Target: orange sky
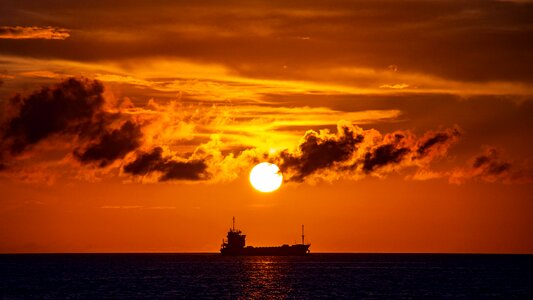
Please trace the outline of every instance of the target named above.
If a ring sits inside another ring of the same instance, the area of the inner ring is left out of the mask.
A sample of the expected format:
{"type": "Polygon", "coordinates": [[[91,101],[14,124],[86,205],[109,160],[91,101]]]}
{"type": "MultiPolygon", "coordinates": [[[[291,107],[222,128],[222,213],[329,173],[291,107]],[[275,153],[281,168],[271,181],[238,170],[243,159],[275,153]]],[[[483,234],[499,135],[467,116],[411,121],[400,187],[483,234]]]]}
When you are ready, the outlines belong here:
{"type": "Polygon", "coordinates": [[[30,1],[1,1],[0,6],[0,239],[0,252],[217,251],[233,215],[253,246],[299,242],[300,224],[305,224],[312,251],[371,252],[433,252],[532,253],[533,182],[531,129],[533,110],[532,3],[528,1],[322,1],[293,1],[278,5],[265,1],[206,1],[196,5],[185,1],[129,1],[128,5],[100,0],[85,4],[58,0],[45,3],[30,1]],[[253,190],[248,181],[249,170],[261,160],[279,164],[286,181],[279,190],[266,195],[253,190]]]}

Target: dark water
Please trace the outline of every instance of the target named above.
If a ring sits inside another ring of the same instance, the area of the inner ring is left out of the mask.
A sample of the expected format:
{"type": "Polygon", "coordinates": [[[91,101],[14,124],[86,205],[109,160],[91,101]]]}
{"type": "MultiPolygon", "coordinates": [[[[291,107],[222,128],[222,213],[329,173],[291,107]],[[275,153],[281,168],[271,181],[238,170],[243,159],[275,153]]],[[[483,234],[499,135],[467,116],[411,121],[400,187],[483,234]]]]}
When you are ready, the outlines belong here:
{"type": "Polygon", "coordinates": [[[0,255],[0,299],[44,298],[48,299],[157,298],[239,298],[247,299],[268,298],[276,299],[293,298],[301,299],[322,298],[389,299],[492,298],[515,299],[533,299],[533,255],[439,255],[417,254],[312,254],[306,257],[222,257],[216,254],[45,254],[41,255],[0,255]]]}

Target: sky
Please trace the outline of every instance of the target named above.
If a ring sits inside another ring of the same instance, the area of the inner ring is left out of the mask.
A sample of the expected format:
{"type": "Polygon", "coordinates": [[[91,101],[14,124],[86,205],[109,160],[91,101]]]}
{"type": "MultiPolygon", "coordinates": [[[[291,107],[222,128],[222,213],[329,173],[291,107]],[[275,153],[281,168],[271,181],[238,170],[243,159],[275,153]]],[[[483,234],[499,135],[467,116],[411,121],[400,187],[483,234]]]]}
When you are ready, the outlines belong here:
{"type": "Polygon", "coordinates": [[[533,138],[533,1],[510,1],[338,1],[55,1],[1,0],[0,5],[0,253],[39,252],[217,252],[234,216],[249,245],[277,245],[300,242],[300,225],[304,223],[312,252],[390,252],[533,253],[533,138]],[[249,184],[250,169],[262,161],[278,165],[284,178],[281,188],[271,193],[260,193],[249,184]]]}

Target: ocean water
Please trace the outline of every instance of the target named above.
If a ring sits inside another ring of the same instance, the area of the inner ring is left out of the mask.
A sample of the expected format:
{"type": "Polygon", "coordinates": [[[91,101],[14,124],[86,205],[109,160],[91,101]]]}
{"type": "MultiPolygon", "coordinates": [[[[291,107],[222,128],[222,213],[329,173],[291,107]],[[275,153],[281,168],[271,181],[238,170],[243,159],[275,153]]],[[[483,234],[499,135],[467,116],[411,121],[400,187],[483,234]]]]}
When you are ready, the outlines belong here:
{"type": "Polygon", "coordinates": [[[223,257],[217,254],[21,254],[15,255],[0,255],[0,299],[134,299],[138,298],[161,299],[187,298],[192,299],[212,298],[219,299],[302,299],[328,298],[383,299],[411,299],[415,298],[438,299],[446,298],[457,299],[499,298],[504,299],[533,299],[533,255],[475,255],[417,254],[313,254],[303,257],[223,257]]]}

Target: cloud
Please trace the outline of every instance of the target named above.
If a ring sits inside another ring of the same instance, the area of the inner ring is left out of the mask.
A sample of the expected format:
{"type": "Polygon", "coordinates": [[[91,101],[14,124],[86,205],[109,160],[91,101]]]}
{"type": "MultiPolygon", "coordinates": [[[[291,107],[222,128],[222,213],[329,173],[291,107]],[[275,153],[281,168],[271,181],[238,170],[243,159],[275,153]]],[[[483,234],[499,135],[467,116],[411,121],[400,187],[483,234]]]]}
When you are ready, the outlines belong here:
{"type": "Polygon", "coordinates": [[[208,178],[206,163],[200,160],[184,161],[176,161],[172,156],[163,157],[163,150],[161,147],[157,147],[148,152],[142,152],[138,153],[136,159],[124,166],[123,171],[128,174],[141,176],[148,175],[154,172],[161,174],[158,178],[159,181],[180,180],[200,180],[208,178]]]}
{"type": "MultiPolygon", "coordinates": [[[[121,107],[121,100],[105,99],[103,83],[96,80],[69,78],[55,85],[46,87],[27,96],[16,95],[7,106],[9,112],[2,125],[0,145],[0,161],[9,168],[7,156],[24,158],[20,162],[31,164],[36,162],[25,159],[29,156],[41,153],[41,160],[53,155],[54,147],[60,147],[72,153],[71,157],[82,164],[100,168],[109,167],[113,162],[126,163],[124,174],[159,176],[156,180],[232,180],[253,162],[271,149],[267,146],[275,142],[279,150],[292,144],[303,128],[311,126],[328,126],[335,123],[335,115],[345,117],[354,122],[364,123],[371,119],[395,118],[399,111],[378,111],[340,112],[324,108],[291,108],[259,106],[215,107],[206,108],[186,106],[176,102],[160,106],[153,100],[144,107],[136,107],[129,101],[127,107],[121,107]],[[177,154],[161,155],[161,145],[170,145],[177,154]],[[129,154],[137,151],[137,157],[133,162],[129,154]],[[154,149],[148,152],[140,152],[139,149],[154,149]],[[302,113],[312,120],[301,118],[302,113]],[[194,157],[183,153],[195,153],[194,157]],[[253,134],[258,131],[261,135],[253,134]]],[[[329,166],[329,156],[320,161],[311,163],[303,162],[302,178],[315,169],[329,166]]],[[[310,156],[311,160],[322,156],[329,150],[325,148],[310,156]]],[[[311,134],[307,139],[311,144],[311,134]]],[[[345,141],[352,144],[357,141],[345,141]]],[[[330,153],[333,157],[339,153],[330,153]]],[[[345,148],[352,151],[347,144],[345,148]]]]}
{"type": "Polygon", "coordinates": [[[105,205],[100,207],[100,208],[105,209],[141,209],[142,207],[143,206],[133,205],[105,205]]]}
{"type": "Polygon", "coordinates": [[[30,26],[32,27],[14,26],[0,26],[0,39],[38,39],[59,40],[63,40],[67,39],[70,35],[69,30],[61,28],[51,27],[50,26],[46,27],[30,26]]]}
{"type": "Polygon", "coordinates": [[[410,85],[405,83],[400,83],[398,84],[386,84],[379,86],[380,88],[391,89],[405,89],[410,87],[410,85]]]}
{"type": "Polygon", "coordinates": [[[63,77],[62,76],[62,75],[57,73],[43,70],[39,70],[41,71],[32,71],[22,72],[17,75],[19,75],[27,77],[44,78],[54,79],[63,77]]]}
{"type": "Polygon", "coordinates": [[[345,122],[339,122],[336,134],[325,130],[320,132],[308,131],[295,151],[283,150],[273,160],[278,163],[287,181],[303,182],[307,179],[335,179],[343,176],[347,177],[358,178],[368,175],[381,177],[404,168],[410,167],[425,168],[434,160],[447,154],[449,147],[458,140],[461,131],[456,127],[434,132],[429,132],[418,138],[410,131],[399,131],[382,135],[378,130],[365,130],[345,122]]]}
{"type": "Polygon", "coordinates": [[[117,159],[123,158],[128,153],[138,148],[141,144],[142,133],[139,125],[127,120],[119,129],[115,129],[104,133],[100,136],[98,141],[92,143],[86,148],[82,150],[78,149],[74,152],[76,158],[83,163],[91,163],[96,162],[99,167],[105,167],[117,159]]]}
{"type": "Polygon", "coordinates": [[[365,173],[370,173],[377,168],[391,164],[395,164],[400,162],[406,154],[410,152],[410,148],[398,147],[394,144],[385,144],[377,147],[371,151],[366,153],[363,160],[363,164],[362,168],[365,173]]]}
{"type": "Polygon", "coordinates": [[[362,164],[362,171],[367,174],[380,175],[406,167],[412,167],[425,168],[435,159],[446,155],[451,145],[458,141],[460,134],[460,130],[457,126],[439,131],[430,131],[425,133],[422,137],[418,138],[412,132],[406,131],[399,131],[383,135],[383,138],[375,138],[368,149],[363,155],[362,164]]]}
{"type": "Polygon", "coordinates": [[[99,207],[102,209],[136,209],[155,210],[167,210],[176,209],[176,207],[174,206],[148,206],[130,205],[106,205],[99,207]]]}
{"type": "MultiPolygon", "coordinates": [[[[178,60],[222,63],[237,73],[256,78],[290,78],[303,81],[302,76],[292,76],[304,68],[309,76],[327,79],[321,71],[326,66],[368,67],[378,71],[389,65],[388,72],[397,75],[407,72],[429,75],[458,82],[475,81],[484,83],[498,81],[529,83],[533,77],[531,52],[533,44],[523,38],[531,33],[529,20],[533,9],[529,1],[475,1],[466,6],[460,1],[336,1],[325,6],[323,1],[301,1],[289,4],[280,2],[246,3],[239,1],[221,4],[215,1],[155,4],[148,6],[141,1],[131,1],[117,13],[112,3],[103,2],[89,6],[79,3],[60,1],[45,4],[40,1],[26,1],[12,5],[1,3],[0,8],[10,24],[23,24],[29,22],[42,22],[42,16],[50,16],[68,28],[76,28],[78,39],[72,39],[66,48],[60,42],[46,47],[22,46],[17,43],[2,46],[3,53],[31,57],[70,59],[80,62],[95,61],[117,62],[129,59],[138,59],[134,64],[144,64],[149,57],[167,57],[178,60]],[[76,18],[66,18],[72,11],[76,11],[76,18]],[[134,31],[131,27],[131,20],[136,20],[134,31]],[[394,72],[399,64],[402,72],[394,72]],[[296,37],[311,37],[307,41],[296,37]]],[[[403,83],[423,87],[418,82],[400,81],[373,82],[377,86],[388,83],[403,83]]]]}
{"type": "Polygon", "coordinates": [[[506,2],[513,3],[524,4],[533,3],[533,0],[495,0],[498,2],[506,2]]]}
{"type": "Polygon", "coordinates": [[[303,181],[306,177],[318,170],[332,167],[335,163],[349,160],[352,156],[358,144],[362,143],[363,137],[362,132],[359,127],[345,126],[339,126],[338,130],[336,134],[330,134],[325,131],[318,133],[312,130],[307,132],[299,146],[297,153],[289,153],[288,150],[282,151],[279,156],[280,161],[280,168],[283,173],[292,173],[289,180],[299,182],[303,181]]]}
{"type": "Polygon", "coordinates": [[[97,129],[95,120],[102,117],[101,113],[104,105],[104,99],[102,95],[104,88],[100,82],[81,79],[70,78],[52,87],[45,87],[26,97],[18,95],[11,99],[8,108],[13,112],[13,116],[6,121],[2,128],[1,140],[2,150],[8,150],[14,155],[19,154],[46,138],[56,134],[84,134],[97,129]]]}
{"type": "Polygon", "coordinates": [[[520,183],[533,181],[533,173],[530,169],[521,168],[502,158],[501,152],[497,149],[492,147],[487,147],[482,154],[478,155],[472,159],[470,167],[457,169],[452,172],[448,180],[452,183],[461,184],[468,180],[479,180],[488,182],[520,183]]]}
{"type": "Polygon", "coordinates": [[[365,118],[378,119],[399,115],[399,111],[369,111],[341,113],[327,108],[250,106],[219,107],[215,106],[206,107],[186,105],[177,101],[162,106],[152,100],[144,107],[135,106],[131,101],[116,99],[108,94],[104,98],[104,86],[98,81],[80,78],[69,78],[55,85],[43,88],[26,96],[17,95],[5,103],[0,131],[0,170],[29,174],[33,165],[44,175],[51,171],[72,175],[72,171],[60,171],[75,160],[80,173],[87,175],[74,178],[88,178],[97,173],[106,176],[112,171],[120,169],[121,174],[147,182],[182,180],[215,182],[234,180],[260,161],[270,161],[279,164],[286,181],[299,182],[329,181],[343,178],[356,180],[366,176],[385,177],[390,174],[404,172],[406,178],[423,179],[449,177],[451,182],[461,182],[473,178],[489,181],[514,181],[532,177],[529,172],[515,170],[512,164],[500,158],[497,150],[491,150],[474,158],[469,168],[444,171],[435,171],[430,168],[433,162],[447,155],[450,148],[461,137],[461,130],[456,127],[416,134],[408,129],[384,133],[374,129],[364,129],[354,125],[365,118]],[[349,116],[348,120],[338,122],[336,130],[309,130],[302,135],[302,130],[314,127],[329,128],[336,116],[349,116]],[[46,165],[46,159],[60,161],[46,165]],[[313,120],[306,120],[298,115],[302,114],[313,120]]]}
{"type": "Polygon", "coordinates": [[[142,134],[140,125],[135,123],[131,120],[121,121],[124,117],[120,113],[108,111],[105,107],[104,88],[100,81],[79,78],[69,78],[56,85],[49,87],[45,87],[25,97],[18,95],[11,99],[6,108],[7,116],[0,128],[0,159],[4,159],[9,155],[15,157],[26,153],[38,144],[58,137],[68,141],[74,147],[73,153],[75,158],[82,163],[92,163],[100,167],[105,167],[115,160],[124,157],[127,153],[136,149],[141,145],[142,134]]]}
{"type": "Polygon", "coordinates": [[[420,159],[425,157],[429,157],[437,155],[445,154],[450,144],[457,141],[461,134],[460,130],[457,126],[438,132],[430,132],[425,135],[419,142],[416,148],[416,152],[417,154],[416,158],[420,159]]]}
{"type": "Polygon", "coordinates": [[[512,166],[509,162],[505,161],[500,158],[500,154],[498,150],[494,148],[488,148],[483,154],[478,156],[474,158],[472,165],[472,169],[476,177],[480,177],[484,180],[491,181],[499,177],[503,177],[507,176],[512,166]]]}
{"type": "MultiPolygon", "coordinates": [[[[2,87],[4,85],[5,81],[5,79],[14,79],[15,77],[16,76],[5,74],[3,74],[0,70],[0,87],[2,87]]],[[[1,61],[1,57],[0,59],[1,61]]]]}

